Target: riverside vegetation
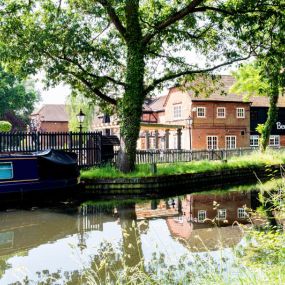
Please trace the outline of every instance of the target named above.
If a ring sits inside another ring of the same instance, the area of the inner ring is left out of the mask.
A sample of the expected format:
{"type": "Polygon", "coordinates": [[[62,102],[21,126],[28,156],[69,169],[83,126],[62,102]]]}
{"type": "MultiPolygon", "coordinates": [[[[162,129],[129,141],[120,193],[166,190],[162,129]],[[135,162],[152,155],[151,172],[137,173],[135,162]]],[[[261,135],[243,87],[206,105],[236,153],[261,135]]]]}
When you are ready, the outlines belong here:
{"type": "Polygon", "coordinates": [[[146,164],[141,165],[137,165],[135,171],[128,173],[121,172],[112,165],[105,165],[101,167],[95,167],[88,170],[83,170],[81,173],[81,178],[85,179],[108,178],[122,178],[145,177],[156,176],[171,175],[189,173],[198,173],[212,171],[217,171],[227,169],[233,169],[251,167],[259,167],[282,164],[285,164],[285,151],[268,150],[264,153],[257,151],[249,155],[237,157],[233,157],[227,160],[227,162],[221,161],[210,161],[206,160],[200,161],[185,162],[167,163],[157,164],[157,173],[151,172],[150,166],[146,164]]]}

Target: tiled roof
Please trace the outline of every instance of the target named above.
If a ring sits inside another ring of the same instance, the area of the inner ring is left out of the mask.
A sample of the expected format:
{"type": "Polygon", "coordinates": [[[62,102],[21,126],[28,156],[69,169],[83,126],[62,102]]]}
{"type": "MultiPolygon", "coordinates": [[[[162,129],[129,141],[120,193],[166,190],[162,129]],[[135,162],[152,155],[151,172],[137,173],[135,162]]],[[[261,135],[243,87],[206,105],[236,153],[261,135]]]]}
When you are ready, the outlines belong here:
{"type": "MultiPolygon", "coordinates": [[[[199,95],[195,97],[194,91],[189,90],[191,91],[188,92],[191,97],[192,101],[213,101],[234,102],[245,102],[242,95],[238,95],[233,93],[230,93],[229,90],[233,84],[234,84],[235,80],[232,76],[228,75],[221,75],[221,77],[219,81],[215,83],[209,80],[208,84],[207,88],[213,90],[208,96],[204,94],[199,95]]],[[[198,83],[192,82],[193,86],[195,87],[195,84],[199,84],[199,81],[198,83]]],[[[205,86],[205,81],[203,83],[205,86]]]]}
{"type": "Polygon", "coordinates": [[[163,95],[165,96],[156,97],[158,98],[153,99],[149,105],[147,106],[149,106],[151,110],[156,111],[163,111],[164,109],[164,104],[167,97],[167,95],[163,95]]]}
{"type": "MultiPolygon", "coordinates": [[[[251,97],[250,100],[252,103],[251,107],[269,107],[269,97],[261,96],[254,96],[256,97],[251,97]]],[[[277,106],[280,107],[285,107],[285,97],[281,96],[280,95],[277,106]]]]}
{"type": "Polygon", "coordinates": [[[32,113],[32,116],[37,115],[39,115],[41,119],[41,121],[52,122],[67,122],[69,121],[69,117],[67,112],[66,109],[66,105],[46,104],[36,111],[32,113]]]}

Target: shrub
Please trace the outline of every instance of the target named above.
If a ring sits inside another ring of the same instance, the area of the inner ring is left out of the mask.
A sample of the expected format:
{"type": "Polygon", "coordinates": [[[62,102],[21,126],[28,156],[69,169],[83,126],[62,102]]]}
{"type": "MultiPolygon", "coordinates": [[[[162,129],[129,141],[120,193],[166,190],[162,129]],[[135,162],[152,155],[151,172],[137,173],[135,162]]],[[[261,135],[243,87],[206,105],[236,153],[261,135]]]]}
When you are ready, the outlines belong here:
{"type": "Polygon", "coordinates": [[[7,132],[11,131],[12,127],[11,123],[7,121],[0,121],[0,132],[7,132]]]}

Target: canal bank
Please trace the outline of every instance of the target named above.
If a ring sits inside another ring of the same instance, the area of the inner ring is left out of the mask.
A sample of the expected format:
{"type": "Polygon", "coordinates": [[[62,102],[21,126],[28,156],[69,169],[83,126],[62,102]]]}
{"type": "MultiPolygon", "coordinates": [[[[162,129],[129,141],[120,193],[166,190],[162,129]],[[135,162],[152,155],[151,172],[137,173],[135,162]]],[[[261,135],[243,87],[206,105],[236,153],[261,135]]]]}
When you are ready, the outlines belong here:
{"type": "Polygon", "coordinates": [[[82,186],[86,194],[97,195],[141,195],[166,194],[170,191],[181,190],[181,188],[187,186],[187,189],[193,189],[193,191],[198,191],[210,187],[224,186],[228,184],[235,185],[254,183],[271,179],[273,177],[280,177],[281,169],[284,165],[277,164],[275,165],[268,165],[244,167],[228,169],[213,170],[204,172],[154,176],[146,177],[124,178],[83,178],[81,181],[82,186]]]}

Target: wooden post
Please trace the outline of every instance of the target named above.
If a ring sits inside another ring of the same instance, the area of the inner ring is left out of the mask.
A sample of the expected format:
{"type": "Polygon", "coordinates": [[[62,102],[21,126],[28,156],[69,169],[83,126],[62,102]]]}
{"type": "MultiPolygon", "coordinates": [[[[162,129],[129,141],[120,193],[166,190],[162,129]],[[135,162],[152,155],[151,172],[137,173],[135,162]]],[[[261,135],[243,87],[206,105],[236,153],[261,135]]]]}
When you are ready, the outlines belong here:
{"type": "Polygon", "coordinates": [[[182,134],[181,129],[177,129],[177,149],[180,150],[181,150],[181,136],[182,134]]]}
{"type": "Polygon", "coordinates": [[[169,149],[169,129],[166,129],[165,132],[165,149],[169,149]]]}
{"type": "Polygon", "coordinates": [[[158,130],[155,130],[155,149],[158,149],[159,147],[159,134],[158,130]]]}

